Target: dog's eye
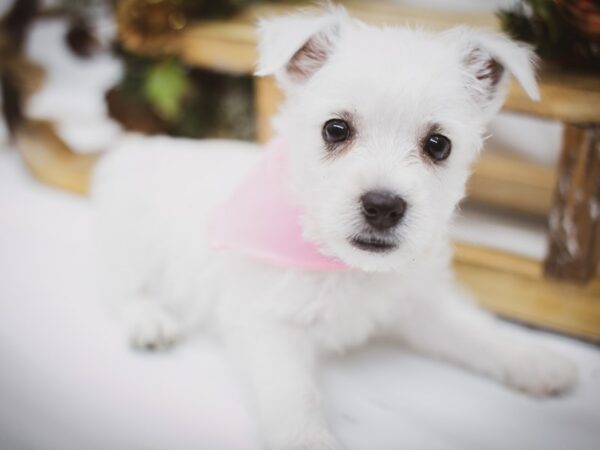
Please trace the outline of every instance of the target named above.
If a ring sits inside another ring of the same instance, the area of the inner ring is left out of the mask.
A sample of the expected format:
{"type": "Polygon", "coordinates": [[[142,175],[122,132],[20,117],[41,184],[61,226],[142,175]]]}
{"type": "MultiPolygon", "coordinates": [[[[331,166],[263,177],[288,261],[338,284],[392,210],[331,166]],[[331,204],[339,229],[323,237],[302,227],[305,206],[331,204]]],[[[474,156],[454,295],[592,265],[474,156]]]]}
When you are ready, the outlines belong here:
{"type": "Polygon", "coordinates": [[[448,158],[451,152],[451,144],[450,140],[446,137],[440,134],[430,134],[425,140],[423,147],[424,150],[431,159],[435,162],[440,162],[448,158]]]}
{"type": "Polygon", "coordinates": [[[347,122],[343,120],[339,119],[331,119],[326,122],[323,127],[322,132],[322,136],[325,142],[332,144],[338,143],[342,142],[346,140],[350,137],[350,128],[347,122]]]}

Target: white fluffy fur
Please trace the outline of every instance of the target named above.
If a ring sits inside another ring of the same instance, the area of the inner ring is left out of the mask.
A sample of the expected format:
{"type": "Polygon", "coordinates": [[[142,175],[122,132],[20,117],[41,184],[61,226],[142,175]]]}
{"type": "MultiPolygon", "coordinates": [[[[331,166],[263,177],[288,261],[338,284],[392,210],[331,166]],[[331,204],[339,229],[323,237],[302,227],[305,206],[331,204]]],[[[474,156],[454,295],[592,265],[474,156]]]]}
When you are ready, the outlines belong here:
{"type": "Polygon", "coordinates": [[[509,71],[533,98],[538,95],[529,51],[498,35],[462,28],[437,34],[401,28],[374,28],[352,20],[341,8],[333,8],[316,18],[305,14],[262,22],[260,74],[275,74],[288,95],[275,123],[279,133],[287,139],[292,165],[291,189],[304,208],[304,235],[354,268],[342,273],[313,273],[272,267],[231,254],[216,253],[207,247],[204,232],[209,211],[229,194],[260,154],[252,144],[210,141],[200,143],[164,138],[131,137],[101,162],[96,173],[93,192],[98,204],[109,264],[113,270],[113,298],[130,327],[132,343],[142,347],[167,347],[183,334],[202,327],[216,328],[240,363],[254,391],[259,420],[266,446],[273,449],[336,449],[342,447],[327,429],[313,372],[317,356],[358,346],[377,335],[399,340],[420,351],[450,361],[537,396],[562,393],[576,381],[575,369],[567,360],[541,348],[477,308],[452,280],[447,229],[457,202],[463,197],[470,166],[479,152],[486,123],[504,100],[509,71]],[[351,246],[347,241],[362,221],[357,199],[370,189],[386,189],[402,195],[410,206],[396,233],[400,246],[389,254],[369,253],[351,246]],[[327,160],[320,132],[324,122],[342,111],[353,114],[358,132],[351,149],[327,160]],[[454,145],[450,158],[437,167],[419,155],[419,140],[431,122],[441,126],[454,145]],[[303,80],[289,76],[288,63],[310,38],[314,45],[326,46],[327,57],[313,75],[303,80]],[[475,75],[477,68],[465,65],[465,57],[472,49],[495,58],[506,69],[499,84],[490,91],[475,75]]]}

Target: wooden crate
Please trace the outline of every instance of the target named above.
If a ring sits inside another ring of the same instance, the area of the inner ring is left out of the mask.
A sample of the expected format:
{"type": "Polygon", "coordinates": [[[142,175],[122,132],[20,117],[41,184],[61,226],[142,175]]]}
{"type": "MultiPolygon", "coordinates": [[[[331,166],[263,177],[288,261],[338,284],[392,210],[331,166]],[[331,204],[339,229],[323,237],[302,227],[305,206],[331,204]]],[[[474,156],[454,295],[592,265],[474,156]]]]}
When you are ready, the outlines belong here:
{"type": "MultiPolygon", "coordinates": [[[[507,317],[600,342],[600,280],[594,273],[589,277],[587,285],[576,285],[547,280],[544,276],[544,265],[540,262],[494,250],[461,243],[456,245],[455,266],[458,277],[485,307],[507,317]]],[[[600,120],[600,80],[584,75],[563,73],[546,69],[540,75],[541,102],[532,102],[514,83],[510,88],[505,110],[559,120],[567,123],[567,136],[573,136],[573,127],[584,131],[576,138],[566,139],[564,147],[577,157],[569,159],[569,166],[561,167],[561,176],[574,177],[585,184],[587,171],[566,171],[589,161],[597,165],[597,159],[590,158],[590,150],[596,143],[597,135],[590,132],[600,120]],[[574,146],[584,147],[585,151],[573,152],[574,146]]],[[[256,43],[255,22],[258,17],[288,12],[291,7],[278,5],[252,6],[231,20],[194,23],[174,37],[168,48],[186,63],[198,67],[230,73],[252,73],[256,59],[256,43]]],[[[479,201],[538,215],[547,215],[553,208],[563,215],[570,213],[558,196],[556,171],[498,154],[488,153],[477,165],[470,187],[470,195],[479,201]]],[[[440,13],[379,2],[342,1],[354,15],[370,23],[386,24],[424,23],[433,28],[443,28],[459,23],[497,28],[497,21],[491,16],[440,13]]],[[[46,181],[81,192],[86,192],[88,175],[93,159],[59,151],[36,148],[24,138],[26,160],[35,173],[46,181]]],[[[255,80],[259,137],[263,142],[270,134],[269,119],[281,100],[281,95],[270,78],[260,78],[255,80]]],[[[583,224],[589,227],[587,237],[598,244],[600,237],[596,232],[598,223],[589,210],[587,216],[578,210],[578,217],[583,216],[583,224]]],[[[130,48],[145,54],[143,48],[130,48]]],[[[574,267],[572,260],[566,267],[574,267]]]]}

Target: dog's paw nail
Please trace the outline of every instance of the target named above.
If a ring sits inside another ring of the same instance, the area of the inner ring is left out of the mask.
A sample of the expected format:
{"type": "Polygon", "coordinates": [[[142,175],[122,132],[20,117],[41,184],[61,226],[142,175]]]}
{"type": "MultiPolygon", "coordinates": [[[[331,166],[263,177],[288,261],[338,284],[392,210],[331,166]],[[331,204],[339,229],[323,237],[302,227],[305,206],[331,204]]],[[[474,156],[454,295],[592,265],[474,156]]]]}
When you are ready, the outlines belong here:
{"type": "Polygon", "coordinates": [[[573,388],[577,381],[577,368],[572,362],[543,348],[537,347],[519,353],[512,358],[506,370],[506,380],[508,384],[533,396],[540,397],[556,396],[566,392],[573,388]]]}
{"type": "Polygon", "coordinates": [[[180,336],[180,328],[176,320],[166,313],[155,311],[140,314],[132,323],[130,339],[133,347],[139,349],[151,351],[164,350],[168,349],[176,343],[180,336]]]}

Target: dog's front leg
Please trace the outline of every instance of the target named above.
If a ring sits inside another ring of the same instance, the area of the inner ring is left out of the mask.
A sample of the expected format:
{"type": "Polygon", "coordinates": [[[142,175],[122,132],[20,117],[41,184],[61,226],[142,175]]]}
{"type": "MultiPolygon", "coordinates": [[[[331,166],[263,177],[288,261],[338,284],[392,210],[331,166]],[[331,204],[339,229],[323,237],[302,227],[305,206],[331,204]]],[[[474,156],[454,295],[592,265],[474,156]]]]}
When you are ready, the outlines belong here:
{"type": "Polygon", "coordinates": [[[569,389],[575,384],[577,377],[575,366],[568,360],[535,343],[534,338],[508,324],[502,322],[480,309],[458,289],[453,286],[446,286],[437,291],[435,298],[429,297],[415,306],[414,316],[405,322],[393,332],[418,351],[446,360],[491,377],[512,387],[536,396],[557,395],[569,389]]]}
{"type": "Polygon", "coordinates": [[[289,325],[275,323],[261,324],[235,326],[235,331],[227,332],[226,341],[250,383],[250,387],[254,392],[261,430],[266,446],[274,450],[336,450],[342,448],[328,430],[322,410],[314,372],[315,360],[315,352],[314,345],[304,331],[289,325]]]}

